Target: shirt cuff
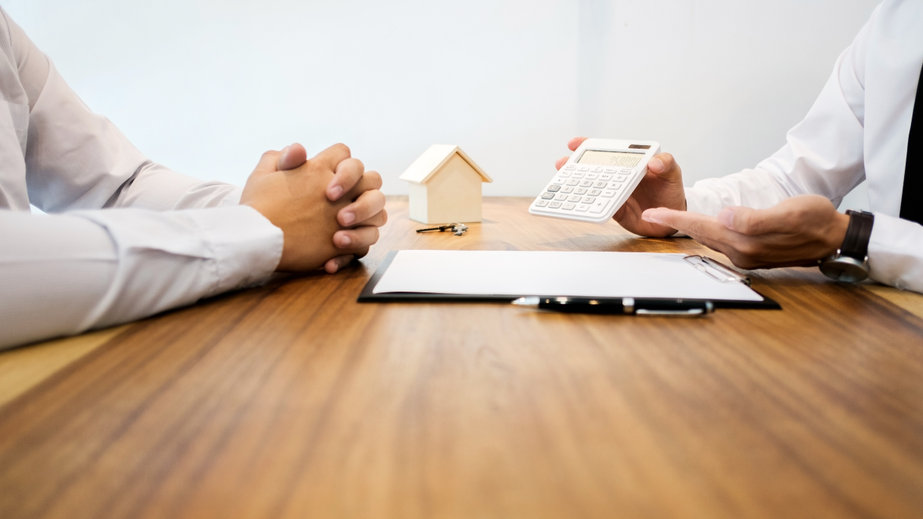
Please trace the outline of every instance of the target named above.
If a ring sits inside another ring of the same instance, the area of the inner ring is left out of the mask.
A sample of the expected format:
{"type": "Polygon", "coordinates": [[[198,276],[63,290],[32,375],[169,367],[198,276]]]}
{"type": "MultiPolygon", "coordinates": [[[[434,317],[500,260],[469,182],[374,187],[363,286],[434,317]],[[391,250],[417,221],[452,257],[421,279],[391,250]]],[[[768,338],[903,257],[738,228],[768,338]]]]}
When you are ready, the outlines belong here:
{"type": "Polygon", "coordinates": [[[260,283],[264,281],[273,273],[280,262],[284,243],[283,232],[254,208],[244,205],[198,210],[201,217],[198,222],[207,238],[207,245],[212,249],[216,273],[217,285],[212,295],[230,290],[260,283]]]}
{"type": "Polygon", "coordinates": [[[875,212],[875,219],[868,247],[870,278],[876,281],[902,289],[923,293],[923,250],[919,245],[923,240],[923,226],[910,221],[875,212]]]}

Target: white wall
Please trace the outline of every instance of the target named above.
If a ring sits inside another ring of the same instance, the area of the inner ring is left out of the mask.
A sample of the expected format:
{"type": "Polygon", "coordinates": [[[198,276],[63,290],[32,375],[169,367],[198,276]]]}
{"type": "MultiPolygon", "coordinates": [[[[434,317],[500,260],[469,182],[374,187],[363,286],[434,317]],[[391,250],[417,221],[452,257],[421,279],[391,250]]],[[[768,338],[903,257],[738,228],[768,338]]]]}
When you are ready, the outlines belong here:
{"type": "Polygon", "coordinates": [[[656,139],[679,158],[689,181],[748,167],[783,144],[784,132],[806,111],[830,71],[833,61],[874,7],[875,0],[778,0],[771,2],[728,0],[471,0],[456,1],[286,0],[163,0],[149,5],[115,0],[20,0],[1,3],[54,61],[66,79],[93,109],[111,117],[149,157],[196,176],[242,183],[263,150],[299,141],[313,151],[342,140],[370,167],[383,172],[386,193],[406,193],[398,176],[430,143],[459,143],[496,181],[483,189],[487,195],[532,195],[545,183],[568,138],[575,134],[656,139]]]}

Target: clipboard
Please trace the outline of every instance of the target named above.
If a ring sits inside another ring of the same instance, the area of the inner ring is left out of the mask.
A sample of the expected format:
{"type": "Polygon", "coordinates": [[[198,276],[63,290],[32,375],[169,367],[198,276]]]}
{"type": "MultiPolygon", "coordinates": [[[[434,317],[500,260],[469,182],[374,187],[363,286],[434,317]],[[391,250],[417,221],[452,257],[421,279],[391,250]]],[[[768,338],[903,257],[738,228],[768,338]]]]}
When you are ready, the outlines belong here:
{"type": "Polygon", "coordinates": [[[556,297],[560,296],[612,298],[621,297],[683,299],[693,301],[711,301],[716,308],[781,309],[778,303],[752,289],[746,276],[706,256],[664,253],[579,251],[485,251],[463,250],[391,250],[358,296],[358,302],[509,302],[523,296],[556,297]]]}

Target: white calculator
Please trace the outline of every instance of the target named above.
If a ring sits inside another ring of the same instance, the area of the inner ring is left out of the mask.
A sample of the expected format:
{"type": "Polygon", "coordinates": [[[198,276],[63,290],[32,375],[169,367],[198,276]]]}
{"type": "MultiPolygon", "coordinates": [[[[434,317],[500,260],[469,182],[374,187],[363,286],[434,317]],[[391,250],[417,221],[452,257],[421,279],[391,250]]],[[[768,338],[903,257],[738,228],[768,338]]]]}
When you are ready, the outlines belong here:
{"type": "Polygon", "coordinates": [[[659,143],[651,141],[636,141],[609,139],[589,138],[580,145],[531,204],[528,212],[536,215],[557,217],[599,223],[607,221],[623,205],[647,172],[647,162],[660,151],[659,143]]]}

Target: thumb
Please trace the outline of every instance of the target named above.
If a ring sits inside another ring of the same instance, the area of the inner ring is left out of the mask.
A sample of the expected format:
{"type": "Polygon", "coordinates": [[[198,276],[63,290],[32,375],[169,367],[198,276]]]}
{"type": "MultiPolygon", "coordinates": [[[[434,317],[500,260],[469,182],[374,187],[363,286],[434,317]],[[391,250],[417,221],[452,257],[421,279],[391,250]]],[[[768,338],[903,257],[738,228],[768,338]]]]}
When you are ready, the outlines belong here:
{"type": "Polygon", "coordinates": [[[278,158],[276,166],[278,170],[289,170],[294,169],[304,164],[307,158],[307,152],[303,145],[297,143],[293,143],[282,150],[278,158]]]}
{"type": "Polygon", "coordinates": [[[763,234],[769,232],[777,231],[772,224],[774,222],[772,209],[761,210],[740,206],[730,206],[721,210],[717,216],[717,220],[728,229],[742,234],[753,235],[763,234]]]}
{"type": "Polygon", "coordinates": [[[262,176],[276,171],[280,156],[284,153],[285,149],[281,151],[271,150],[264,152],[260,158],[258,163],[252,172],[251,177],[262,176]]]}

